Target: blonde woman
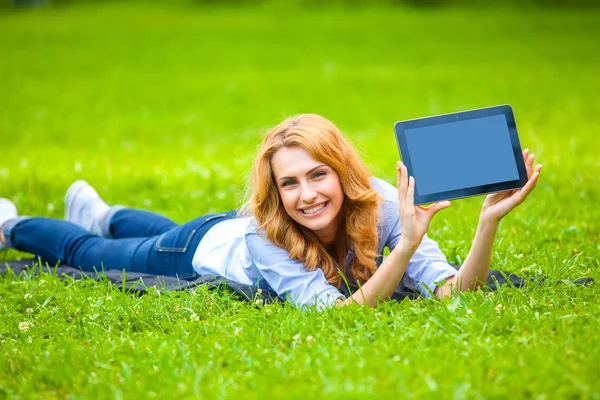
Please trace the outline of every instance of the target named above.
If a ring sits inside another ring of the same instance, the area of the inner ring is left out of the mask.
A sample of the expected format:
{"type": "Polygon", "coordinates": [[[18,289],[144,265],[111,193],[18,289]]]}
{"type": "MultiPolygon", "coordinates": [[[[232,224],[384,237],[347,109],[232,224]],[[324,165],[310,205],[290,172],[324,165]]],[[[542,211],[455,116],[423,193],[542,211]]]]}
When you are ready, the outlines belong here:
{"type": "Polygon", "coordinates": [[[521,190],[492,194],[485,199],[473,244],[468,256],[458,271],[448,264],[437,243],[425,235],[435,213],[451,205],[447,201],[434,204],[428,208],[414,206],[414,180],[400,162],[397,166],[397,188],[371,175],[345,136],[326,118],[311,113],[287,119],[268,132],[261,145],[252,169],[248,199],[240,211],[208,215],[179,226],[167,218],[145,211],[107,205],[92,187],[82,180],[72,184],[65,197],[65,221],[42,218],[19,217],[13,203],[6,199],[0,199],[0,247],[8,247],[35,254],[51,263],[60,262],[87,270],[102,269],[119,269],[178,277],[184,279],[206,276],[224,277],[238,283],[274,291],[281,298],[303,308],[315,306],[319,309],[356,302],[374,307],[380,301],[389,299],[405,274],[412,279],[424,297],[450,295],[452,288],[460,290],[477,289],[487,277],[494,239],[500,220],[525,199],[536,186],[542,165],[533,168],[534,156],[524,152],[529,180],[521,190]],[[344,279],[357,289],[349,298],[340,291],[344,279]],[[384,259],[382,255],[384,247],[390,248],[390,255],[384,259]]]}

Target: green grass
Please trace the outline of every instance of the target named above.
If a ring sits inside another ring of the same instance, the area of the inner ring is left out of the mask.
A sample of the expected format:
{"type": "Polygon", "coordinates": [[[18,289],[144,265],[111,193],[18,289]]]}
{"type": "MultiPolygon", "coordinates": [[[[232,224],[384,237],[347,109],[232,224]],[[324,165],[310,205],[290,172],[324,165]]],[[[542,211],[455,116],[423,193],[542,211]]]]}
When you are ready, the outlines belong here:
{"type": "MultiPolygon", "coordinates": [[[[157,397],[306,398],[478,397],[600,398],[600,289],[570,283],[581,276],[599,277],[600,130],[600,12],[575,10],[359,9],[286,10],[278,7],[234,10],[109,4],[0,14],[0,196],[14,199],[22,214],[62,217],[64,192],[73,179],[84,178],[96,186],[107,201],[162,212],[180,223],[207,212],[238,207],[254,152],[264,131],[288,115],[314,111],[331,119],[350,136],[375,174],[393,183],[397,151],[392,129],[397,120],[507,103],[514,107],[522,145],[532,150],[545,168],[533,196],[504,220],[495,245],[492,267],[531,277],[541,273],[548,279],[519,291],[508,286],[495,293],[468,293],[442,301],[387,302],[375,309],[347,307],[314,314],[276,305],[257,308],[225,290],[131,295],[98,281],[62,281],[50,275],[0,278],[0,397],[113,398],[157,397]]],[[[434,219],[430,232],[450,260],[459,263],[467,256],[482,198],[459,200],[434,219]]],[[[7,259],[23,256],[14,252],[2,256],[7,259]]]]}

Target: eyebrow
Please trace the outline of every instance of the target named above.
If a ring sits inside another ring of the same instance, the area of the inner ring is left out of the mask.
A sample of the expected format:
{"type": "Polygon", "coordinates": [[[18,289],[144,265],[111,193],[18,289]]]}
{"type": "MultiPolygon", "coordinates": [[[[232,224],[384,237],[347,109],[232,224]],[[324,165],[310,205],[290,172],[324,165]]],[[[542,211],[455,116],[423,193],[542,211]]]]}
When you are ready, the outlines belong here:
{"type": "MultiPolygon", "coordinates": [[[[327,167],[327,165],[325,164],[321,164],[307,171],[306,175],[308,175],[310,174],[316,170],[322,167],[327,167]]],[[[285,176],[279,178],[278,181],[292,179],[296,178],[292,176],[285,176]]]]}

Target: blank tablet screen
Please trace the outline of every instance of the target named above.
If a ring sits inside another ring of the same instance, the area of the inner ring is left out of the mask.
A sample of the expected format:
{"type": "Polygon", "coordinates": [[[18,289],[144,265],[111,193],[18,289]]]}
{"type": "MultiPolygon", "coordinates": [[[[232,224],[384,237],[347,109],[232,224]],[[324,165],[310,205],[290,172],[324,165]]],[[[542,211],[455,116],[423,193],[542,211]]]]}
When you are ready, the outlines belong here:
{"type": "Polygon", "coordinates": [[[409,151],[416,183],[416,190],[419,195],[424,195],[504,182],[518,180],[519,175],[505,115],[495,115],[486,117],[412,129],[405,129],[406,142],[409,151]]]}

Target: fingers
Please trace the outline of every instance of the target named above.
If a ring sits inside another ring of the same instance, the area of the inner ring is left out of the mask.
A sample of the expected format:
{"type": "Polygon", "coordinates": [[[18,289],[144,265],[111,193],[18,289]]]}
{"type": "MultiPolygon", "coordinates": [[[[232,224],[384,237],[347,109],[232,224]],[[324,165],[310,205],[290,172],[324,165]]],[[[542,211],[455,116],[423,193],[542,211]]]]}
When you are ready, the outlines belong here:
{"type": "Polygon", "coordinates": [[[528,150],[527,148],[523,150],[523,158],[526,169],[527,176],[529,179],[530,175],[530,172],[527,166],[528,166],[529,148],[528,150]]]}
{"type": "Polygon", "coordinates": [[[531,178],[535,155],[534,154],[530,154],[527,159],[527,162],[525,163],[527,172],[527,175],[528,179],[531,178]]]}
{"type": "Polygon", "coordinates": [[[523,188],[514,195],[514,199],[517,204],[521,204],[533,190],[536,187],[540,173],[542,168],[542,164],[538,164],[535,169],[535,170],[528,181],[523,188]]]}
{"type": "Polygon", "coordinates": [[[408,187],[405,206],[414,211],[414,191],[415,181],[414,177],[410,176],[408,184],[408,187]]]}
{"type": "Polygon", "coordinates": [[[451,203],[448,201],[444,201],[436,203],[435,203],[426,209],[426,211],[429,216],[430,220],[435,216],[437,212],[443,209],[450,207],[451,203]]]}
{"type": "Polygon", "coordinates": [[[414,178],[408,176],[408,172],[406,167],[402,162],[398,162],[397,166],[398,170],[398,180],[397,178],[398,190],[399,202],[400,210],[408,211],[410,215],[414,215],[414,190],[415,182],[414,178]]]}
{"type": "Polygon", "coordinates": [[[533,167],[535,156],[534,154],[530,154],[530,153],[529,149],[525,149],[523,152],[523,156],[525,163],[526,171],[528,180],[530,178],[531,178],[533,171],[533,167]]]}
{"type": "Polygon", "coordinates": [[[409,183],[408,176],[407,168],[402,162],[398,162],[398,186],[397,184],[398,189],[400,205],[404,204],[406,200],[409,183]]]}
{"type": "Polygon", "coordinates": [[[399,205],[402,210],[406,196],[406,189],[407,185],[405,182],[406,172],[406,168],[401,162],[397,162],[397,185],[398,191],[399,205]]]}

